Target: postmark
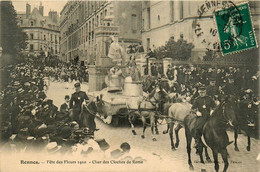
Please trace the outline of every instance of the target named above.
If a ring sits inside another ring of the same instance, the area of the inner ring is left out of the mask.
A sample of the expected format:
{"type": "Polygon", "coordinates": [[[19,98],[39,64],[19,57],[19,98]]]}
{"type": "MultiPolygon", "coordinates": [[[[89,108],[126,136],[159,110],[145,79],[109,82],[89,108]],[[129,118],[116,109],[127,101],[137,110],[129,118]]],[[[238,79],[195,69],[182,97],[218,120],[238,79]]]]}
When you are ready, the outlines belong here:
{"type": "Polygon", "coordinates": [[[250,12],[249,6],[247,2],[242,3],[238,4],[235,5],[232,1],[228,3],[230,4],[220,9],[215,10],[213,14],[216,24],[218,32],[221,50],[223,55],[225,55],[235,53],[246,50],[254,48],[257,48],[258,46],[255,34],[251,17],[250,12]]]}

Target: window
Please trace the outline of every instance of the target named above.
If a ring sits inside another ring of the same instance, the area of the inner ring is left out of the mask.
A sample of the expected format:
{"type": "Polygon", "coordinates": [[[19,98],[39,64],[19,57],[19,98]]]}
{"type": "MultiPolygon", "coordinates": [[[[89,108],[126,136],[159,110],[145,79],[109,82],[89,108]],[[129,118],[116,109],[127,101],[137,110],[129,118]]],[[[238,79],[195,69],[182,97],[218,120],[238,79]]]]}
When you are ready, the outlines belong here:
{"type": "Polygon", "coordinates": [[[57,36],[55,34],[55,42],[57,45],[57,36]]]}
{"type": "Polygon", "coordinates": [[[150,38],[147,38],[147,53],[149,51],[150,47],[150,38]]]}
{"type": "Polygon", "coordinates": [[[183,19],[183,1],[180,1],[180,20],[183,19]]]}
{"type": "Polygon", "coordinates": [[[34,47],[34,45],[32,44],[30,44],[30,51],[33,51],[34,47]]]}
{"type": "Polygon", "coordinates": [[[33,41],[34,37],[33,32],[32,34],[31,32],[30,37],[33,41]]]}
{"type": "Polygon", "coordinates": [[[103,22],[102,24],[103,20],[103,13],[101,11],[100,18],[100,25],[103,25],[103,22]]]}
{"type": "Polygon", "coordinates": [[[170,17],[172,23],[174,20],[174,1],[170,1],[170,13],[171,11],[170,15],[172,15],[170,17]]]}
{"type": "Polygon", "coordinates": [[[44,40],[46,40],[46,35],[44,35],[44,40]]]}
{"type": "Polygon", "coordinates": [[[158,21],[160,21],[160,15],[158,15],[158,21]]]}
{"type": "Polygon", "coordinates": [[[105,16],[107,16],[107,9],[105,9],[105,16]]]}
{"type": "Polygon", "coordinates": [[[32,21],[30,23],[32,27],[34,24],[34,22],[32,21]]]}
{"type": "Polygon", "coordinates": [[[147,12],[148,20],[148,29],[150,29],[151,20],[150,19],[150,8],[147,8],[147,12]]]}
{"type": "Polygon", "coordinates": [[[51,35],[51,42],[53,39],[53,35],[51,33],[50,37],[51,35]]]}
{"type": "Polygon", "coordinates": [[[132,33],[136,33],[137,31],[137,21],[136,17],[137,19],[136,14],[132,14],[131,19],[131,21],[132,33]]]}
{"type": "Polygon", "coordinates": [[[55,45],[55,52],[57,55],[57,45],[55,45]]]}

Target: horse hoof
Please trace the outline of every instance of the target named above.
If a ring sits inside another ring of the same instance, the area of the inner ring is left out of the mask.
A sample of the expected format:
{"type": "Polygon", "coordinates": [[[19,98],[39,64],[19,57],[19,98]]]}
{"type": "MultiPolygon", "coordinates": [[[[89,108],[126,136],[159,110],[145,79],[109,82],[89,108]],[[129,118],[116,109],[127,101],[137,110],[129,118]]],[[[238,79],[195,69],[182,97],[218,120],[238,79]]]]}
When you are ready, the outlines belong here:
{"type": "Polygon", "coordinates": [[[175,146],[177,149],[179,145],[179,143],[176,143],[175,146]]]}
{"type": "Polygon", "coordinates": [[[143,135],[141,135],[141,138],[144,139],[146,137],[143,135]]]}
{"type": "Polygon", "coordinates": [[[235,147],[235,151],[239,151],[238,147],[235,147]]]}
{"type": "Polygon", "coordinates": [[[167,131],[163,131],[163,134],[167,134],[168,132],[167,131]]]}
{"type": "Polygon", "coordinates": [[[174,147],[172,147],[172,151],[175,151],[177,149],[174,147]]]}
{"type": "Polygon", "coordinates": [[[250,151],[250,147],[248,145],[247,147],[247,151],[250,151]]]}
{"type": "Polygon", "coordinates": [[[136,133],[133,129],[132,131],[133,135],[136,135],[136,133]]]}
{"type": "Polygon", "coordinates": [[[201,163],[204,164],[206,163],[202,160],[201,163]]]}
{"type": "Polygon", "coordinates": [[[156,131],[156,135],[159,135],[159,131],[156,131]]]}
{"type": "Polygon", "coordinates": [[[192,166],[189,167],[190,170],[194,170],[194,167],[192,166]]]}
{"type": "Polygon", "coordinates": [[[151,139],[154,141],[157,141],[157,139],[155,138],[151,139]]]}
{"type": "Polygon", "coordinates": [[[208,163],[212,163],[211,159],[209,158],[206,159],[208,163]]]}

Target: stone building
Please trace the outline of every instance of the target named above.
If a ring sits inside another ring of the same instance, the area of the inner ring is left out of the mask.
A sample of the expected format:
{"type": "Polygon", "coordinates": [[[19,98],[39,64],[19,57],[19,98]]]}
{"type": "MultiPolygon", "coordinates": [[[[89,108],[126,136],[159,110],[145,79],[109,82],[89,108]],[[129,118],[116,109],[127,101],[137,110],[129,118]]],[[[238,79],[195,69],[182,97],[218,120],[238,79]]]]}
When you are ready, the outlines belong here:
{"type": "Polygon", "coordinates": [[[28,38],[28,44],[25,53],[28,53],[34,55],[38,55],[43,52],[47,55],[49,53],[53,55],[59,55],[60,49],[60,42],[59,21],[59,17],[57,12],[55,11],[49,11],[48,16],[44,16],[44,5],[43,7],[40,3],[39,9],[35,8],[31,11],[31,5],[27,3],[26,6],[26,12],[24,13],[18,13],[17,15],[18,19],[18,23],[25,33],[27,34],[28,38]]]}
{"type": "MultiPolygon", "coordinates": [[[[224,5],[227,1],[214,0],[210,1],[183,1],[178,0],[174,1],[142,1],[142,43],[146,51],[148,51],[150,47],[152,50],[160,46],[165,45],[166,41],[168,41],[171,36],[173,36],[175,40],[182,38],[195,45],[192,54],[192,60],[197,60],[202,59],[207,49],[216,50],[219,45],[217,44],[218,40],[218,36],[212,15],[214,10],[224,5]]],[[[259,25],[260,5],[259,1],[250,1],[249,3],[254,24],[255,30],[257,37],[259,37],[259,25]]]]}
{"type": "Polygon", "coordinates": [[[89,64],[93,64],[102,63],[97,59],[103,56],[107,56],[110,43],[108,39],[110,36],[114,36],[118,38],[119,42],[122,46],[126,46],[129,44],[141,44],[141,2],[132,2],[128,1],[124,2],[120,1],[88,1],[78,0],[76,1],[69,1],[64,7],[60,14],[61,18],[60,22],[61,40],[61,53],[63,61],[70,61],[76,59],[83,61],[87,60],[89,64]]]}

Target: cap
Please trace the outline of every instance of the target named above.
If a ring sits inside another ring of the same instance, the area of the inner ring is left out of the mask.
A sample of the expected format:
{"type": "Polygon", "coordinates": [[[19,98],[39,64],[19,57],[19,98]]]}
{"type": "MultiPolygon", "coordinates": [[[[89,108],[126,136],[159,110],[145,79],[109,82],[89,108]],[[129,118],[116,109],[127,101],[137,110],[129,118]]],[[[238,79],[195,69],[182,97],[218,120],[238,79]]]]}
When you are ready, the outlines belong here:
{"type": "Polygon", "coordinates": [[[18,93],[23,93],[24,91],[21,87],[18,91],[18,93]]]}
{"type": "Polygon", "coordinates": [[[215,81],[217,80],[213,77],[211,77],[210,76],[209,81],[215,81]]]}
{"type": "Polygon", "coordinates": [[[205,91],[206,90],[205,86],[201,86],[197,89],[200,91],[205,91]]]}
{"type": "Polygon", "coordinates": [[[246,89],[248,90],[245,90],[246,95],[247,94],[251,94],[253,91],[250,89],[246,89]]]}
{"type": "Polygon", "coordinates": [[[74,85],[74,87],[80,87],[80,83],[78,82],[77,81],[74,85]]]}

